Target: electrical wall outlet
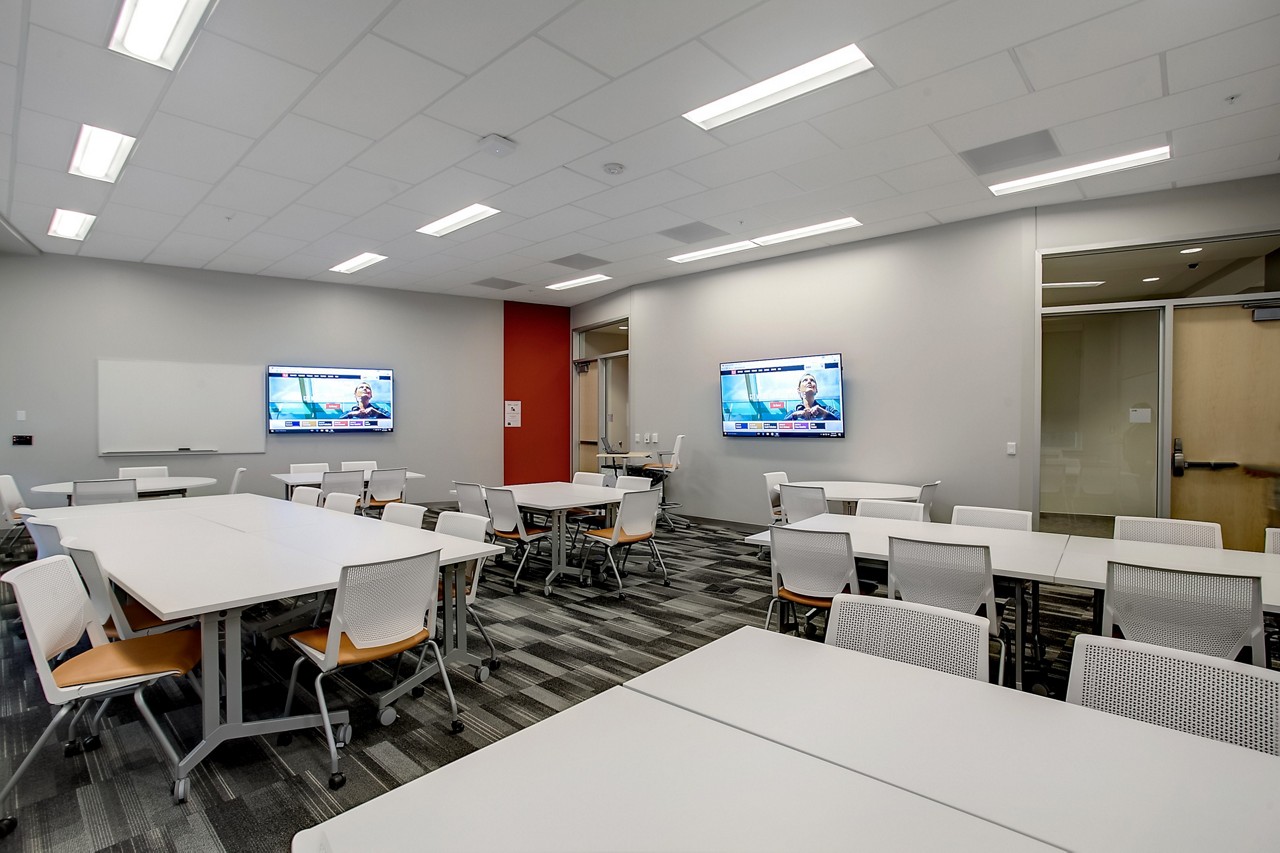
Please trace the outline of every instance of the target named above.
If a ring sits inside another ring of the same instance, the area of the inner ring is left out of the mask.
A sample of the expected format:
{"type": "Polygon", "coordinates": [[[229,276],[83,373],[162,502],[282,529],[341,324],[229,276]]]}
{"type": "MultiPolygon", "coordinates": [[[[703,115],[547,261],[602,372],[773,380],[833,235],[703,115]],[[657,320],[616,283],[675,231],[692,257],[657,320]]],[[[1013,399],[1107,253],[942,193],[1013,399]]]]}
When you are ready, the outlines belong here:
{"type": "Polygon", "coordinates": [[[645,433],[644,436],[644,443],[648,444],[651,443],[651,433],[645,433]]]}

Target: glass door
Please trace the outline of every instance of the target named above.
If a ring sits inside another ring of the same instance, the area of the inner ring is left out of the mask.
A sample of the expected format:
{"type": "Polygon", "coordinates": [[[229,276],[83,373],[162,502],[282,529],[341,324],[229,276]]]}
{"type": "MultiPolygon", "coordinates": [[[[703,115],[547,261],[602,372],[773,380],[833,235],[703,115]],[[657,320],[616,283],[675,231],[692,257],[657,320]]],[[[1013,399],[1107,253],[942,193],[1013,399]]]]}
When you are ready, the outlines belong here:
{"type": "Polygon", "coordinates": [[[573,362],[577,376],[577,433],[578,458],[576,470],[616,472],[622,460],[598,457],[603,452],[624,452],[630,448],[629,421],[629,400],[628,327],[625,320],[582,332],[579,337],[580,356],[573,362]]]}

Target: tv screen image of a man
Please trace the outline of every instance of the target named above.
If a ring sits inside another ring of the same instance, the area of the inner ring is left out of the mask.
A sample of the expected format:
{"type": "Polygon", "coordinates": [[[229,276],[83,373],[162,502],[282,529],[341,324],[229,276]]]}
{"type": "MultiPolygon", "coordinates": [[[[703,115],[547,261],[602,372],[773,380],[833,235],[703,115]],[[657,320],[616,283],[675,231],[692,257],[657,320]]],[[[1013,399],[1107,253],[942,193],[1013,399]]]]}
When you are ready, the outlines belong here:
{"type": "Polygon", "coordinates": [[[819,389],[817,381],[812,373],[805,373],[797,383],[797,390],[800,400],[783,420],[840,420],[840,415],[837,406],[833,403],[818,398],[819,389]]]}
{"type": "Polygon", "coordinates": [[[345,415],[350,418],[390,418],[389,413],[373,403],[373,389],[370,383],[365,381],[360,381],[354,388],[356,402],[345,415]]]}

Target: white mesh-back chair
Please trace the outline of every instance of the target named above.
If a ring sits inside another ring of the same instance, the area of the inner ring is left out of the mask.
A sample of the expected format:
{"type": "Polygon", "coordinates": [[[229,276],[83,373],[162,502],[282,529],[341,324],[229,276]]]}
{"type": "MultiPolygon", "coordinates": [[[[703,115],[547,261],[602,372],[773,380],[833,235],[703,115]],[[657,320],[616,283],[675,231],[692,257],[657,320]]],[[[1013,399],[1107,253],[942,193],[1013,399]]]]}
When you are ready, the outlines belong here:
{"type": "Polygon", "coordinates": [[[168,466],[139,466],[137,467],[122,467],[118,468],[118,479],[124,479],[153,478],[166,477],[170,476],[168,466]]]}
{"type": "MultiPolygon", "coordinates": [[[[485,558],[481,558],[467,567],[464,595],[467,617],[475,623],[489,649],[489,656],[477,671],[477,678],[482,681],[488,676],[486,670],[497,670],[500,666],[495,647],[474,607],[478,595],[479,583],[485,558]]],[[[481,542],[486,540],[490,521],[489,517],[456,512],[444,511],[437,518],[435,532],[481,542]]],[[[452,598],[453,592],[444,588],[442,575],[439,595],[442,601],[448,596],[452,598]]]]}
{"type": "Polygon", "coordinates": [[[921,604],[861,595],[839,594],[833,598],[825,640],[826,644],[983,681],[989,681],[988,650],[990,623],[986,618],[921,604]]]}
{"type": "Polygon", "coordinates": [[[61,543],[61,536],[55,524],[41,520],[33,516],[24,516],[24,523],[36,549],[37,559],[67,554],[61,543]]]}
{"type": "Polygon", "coordinates": [[[1075,639],[1066,700],[1070,703],[1280,756],[1280,673],[1259,667],[1182,650],[1119,639],[1080,634],[1075,639]]]}
{"type": "Polygon", "coordinates": [[[74,481],[73,486],[72,505],[79,506],[138,501],[138,496],[135,479],[110,479],[104,480],[74,481]]]}
{"type": "Polygon", "coordinates": [[[1126,639],[1234,660],[1244,647],[1251,648],[1252,663],[1266,667],[1264,644],[1260,578],[1174,570],[1109,561],[1103,612],[1102,636],[1110,636],[1117,627],[1126,639]]]}
{"type": "MultiPolygon", "coordinates": [[[[294,633],[288,638],[301,654],[293,666],[283,716],[289,716],[301,664],[308,660],[319,669],[314,685],[323,721],[331,765],[330,788],[337,791],[345,782],[345,776],[339,771],[337,741],[347,742],[350,736],[349,725],[343,725],[340,738],[335,736],[322,684],[323,678],[341,668],[383,660],[419,647],[415,674],[423,668],[427,648],[433,652],[449,700],[453,734],[463,730],[446,669],[438,645],[431,639],[438,590],[439,550],[390,561],[342,567],[329,625],[294,633]]],[[[395,720],[394,708],[390,714],[382,713],[379,718],[386,725],[395,720]]]]}
{"type": "Polygon", "coordinates": [[[323,508],[350,515],[355,513],[360,503],[360,496],[339,492],[330,492],[324,496],[323,508]]]}
{"type": "Polygon", "coordinates": [[[12,475],[4,474],[0,476],[0,554],[8,548],[20,537],[23,530],[22,518],[18,514],[17,509],[25,507],[25,500],[15,480],[12,475]]]}
{"type": "Polygon", "coordinates": [[[322,499],[332,492],[339,492],[352,495],[356,495],[358,500],[362,499],[365,492],[365,477],[362,470],[340,472],[323,472],[320,489],[322,499]]]}
{"type": "Polygon", "coordinates": [[[902,501],[864,499],[857,502],[855,516],[912,521],[925,521],[925,506],[921,503],[902,501]]]}
{"type": "MultiPolygon", "coordinates": [[[[680,455],[682,443],[685,436],[681,434],[676,436],[672,451],[658,451],[658,461],[644,465],[642,471],[651,477],[653,485],[661,488],[665,494],[665,484],[680,466],[680,455]]],[[[669,514],[669,510],[679,508],[683,504],[661,497],[659,513],[670,529],[674,531],[673,517],[669,514]]]]}
{"type": "Polygon", "coordinates": [[[330,471],[330,467],[329,463],[323,462],[318,463],[291,463],[290,468],[290,474],[305,474],[322,473],[330,471]]]}
{"type": "Polygon", "coordinates": [[[1280,554],[1280,528],[1267,528],[1265,532],[1264,551],[1267,553],[1280,554]]]}
{"type": "Polygon", "coordinates": [[[781,496],[778,486],[789,481],[786,472],[768,472],[764,475],[766,494],[770,515],[770,524],[777,524],[784,523],[784,519],[781,500],[781,496]]]}
{"type": "MultiPolygon", "coordinates": [[[[59,709],[0,792],[0,801],[8,796],[40,751],[68,715],[74,711],[64,754],[95,749],[99,743],[91,725],[90,735],[82,740],[74,740],[75,726],[86,701],[130,694],[176,773],[180,758],[144,699],[143,689],[162,678],[187,675],[199,663],[201,650],[199,631],[181,631],[108,643],[71,558],[61,555],[37,560],[6,573],[2,580],[13,587],[41,687],[48,702],[59,709]],[[87,632],[92,647],[52,667],[49,661],[78,646],[87,632]]],[[[185,799],[188,780],[181,776],[175,781],[172,793],[176,802],[185,799]]],[[[0,836],[8,835],[17,827],[16,817],[0,818],[0,836]]]]}
{"type": "Polygon", "coordinates": [[[366,478],[370,477],[372,471],[378,468],[376,461],[368,460],[363,461],[345,461],[340,464],[340,471],[361,471],[366,478]]]}
{"type": "Polygon", "coordinates": [[[382,521],[418,529],[422,528],[424,515],[426,511],[426,507],[414,504],[404,503],[396,503],[385,506],[380,517],[382,521]]]}
{"type": "Polygon", "coordinates": [[[240,467],[235,470],[228,492],[228,494],[239,494],[243,476],[247,470],[245,467],[240,467]]]}
{"type": "MultiPolygon", "coordinates": [[[[793,624],[799,624],[794,612],[797,604],[812,610],[829,610],[833,598],[842,592],[858,590],[859,585],[851,538],[843,532],[823,531],[809,531],[775,526],[769,528],[771,543],[770,551],[773,595],[767,610],[764,627],[768,629],[775,604],[779,606],[779,631],[785,630],[783,607],[793,612],[793,624]]],[[[816,635],[816,627],[808,621],[805,632],[816,635]]]]}
{"type": "Polygon", "coordinates": [[[951,523],[957,525],[1024,531],[1031,531],[1033,526],[1032,513],[1028,511],[976,506],[954,506],[951,523]]]}
{"type": "MultiPolygon", "coordinates": [[[[599,507],[576,507],[566,510],[566,520],[575,525],[574,540],[570,547],[571,552],[576,549],[577,540],[586,527],[603,521],[606,516],[606,511],[599,507]]],[[[605,487],[606,474],[602,473],[578,471],[573,474],[572,483],[580,485],[587,485],[599,487],[605,487]]]]}
{"type": "Polygon", "coordinates": [[[484,491],[495,540],[504,545],[511,545],[522,553],[512,583],[514,592],[520,592],[518,579],[530,555],[532,544],[550,536],[552,528],[537,526],[526,526],[520,513],[513,493],[509,489],[489,488],[484,491]]]}
{"type": "Polygon", "coordinates": [[[572,483],[601,487],[605,487],[605,474],[593,472],[575,472],[572,479],[572,483]]]}
{"type": "Polygon", "coordinates": [[[921,487],[917,502],[924,506],[924,521],[932,521],[932,507],[936,491],[942,482],[939,480],[924,484],[921,487]]]}
{"type": "MultiPolygon", "coordinates": [[[[73,561],[86,588],[98,622],[102,624],[106,636],[110,639],[130,639],[135,637],[168,632],[176,629],[192,626],[197,622],[193,619],[163,620],[135,599],[122,600],[115,592],[96,554],[92,549],[82,546],[73,538],[66,538],[62,543],[65,552],[73,561]]],[[[35,520],[35,526],[52,526],[35,520]]]]}
{"type": "Polygon", "coordinates": [[[293,488],[290,501],[299,503],[310,506],[318,506],[320,501],[321,491],[318,487],[302,486],[293,488]]]}
{"type": "Polygon", "coordinates": [[[793,524],[827,512],[828,508],[824,489],[816,486],[802,486],[784,483],[779,485],[780,498],[785,524],[793,524]]]}
{"type": "Polygon", "coordinates": [[[983,609],[989,621],[989,635],[999,643],[1000,652],[997,683],[1003,684],[1007,644],[1005,634],[1001,629],[1001,613],[996,603],[989,549],[986,545],[953,544],[894,537],[889,537],[888,598],[894,598],[896,594],[906,601],[974,614],[983,609]]]}
{"type": "Polygon", "coordinates": [[[489,512],[486,500],[484,487],[476,483],[454,481],[459,511],[463,513],[488,517],[489,512]]]}
{"type": "Polygon", "coordinates": [[[391,469],[375,469],[368,476],[368,483],[362,509],[366,512],[371,509],[382,509],[391,504],[403,501],[406,487],[407,468],[393,468],[391,469]]]}
{"type": "Polygon", "coordinates": [[[614,488],[625,491],[647,491],[654,487],[653,481],[646,477],[634,476],[618,476],[614,484],[614,488]]]}
{"type": "Polygon", "coordinates": [[[586,531],[585,548],[581,561],[580,582],[584,582],[588,555],[592,546],[598,543],[604,544],[607,559],[618,585],[618,598],[625,598],[620,571],[614,553],[618,546],[624,546],[628,555],[633,545],[644,543],[649,550],[651,558],[649,566],[651,571],[655,563],[662,569],[664,586],[670,585],[666,568],[653,537],[660,509],[661,491],[655,487],[644,491],[626,491],[619,505],[617,518],[613,527],[586,531]]]}
{"type": "Polygon", "coordinates": [[[1118,540],[1128,540],[1155,543],[1172,544],[1221,549],[1223,545],[1220,525],[1216,523],[1180,519],[1116,516],[1113,537],[1118,540]]]}

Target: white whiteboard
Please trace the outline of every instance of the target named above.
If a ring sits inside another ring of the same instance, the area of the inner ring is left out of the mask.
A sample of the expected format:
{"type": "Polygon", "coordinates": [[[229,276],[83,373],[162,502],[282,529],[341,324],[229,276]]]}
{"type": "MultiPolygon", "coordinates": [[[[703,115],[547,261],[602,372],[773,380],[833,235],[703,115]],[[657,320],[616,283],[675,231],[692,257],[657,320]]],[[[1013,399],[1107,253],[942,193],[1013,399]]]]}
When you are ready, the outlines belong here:
{"type": "Polygon", "coordinates": [[[132,453],[147,454],[193,452],[245,453],[266,452],[265,373],[261,365],[200,363],[99,359],[98,364],[98,427],[99,453],[132,453]]]}

